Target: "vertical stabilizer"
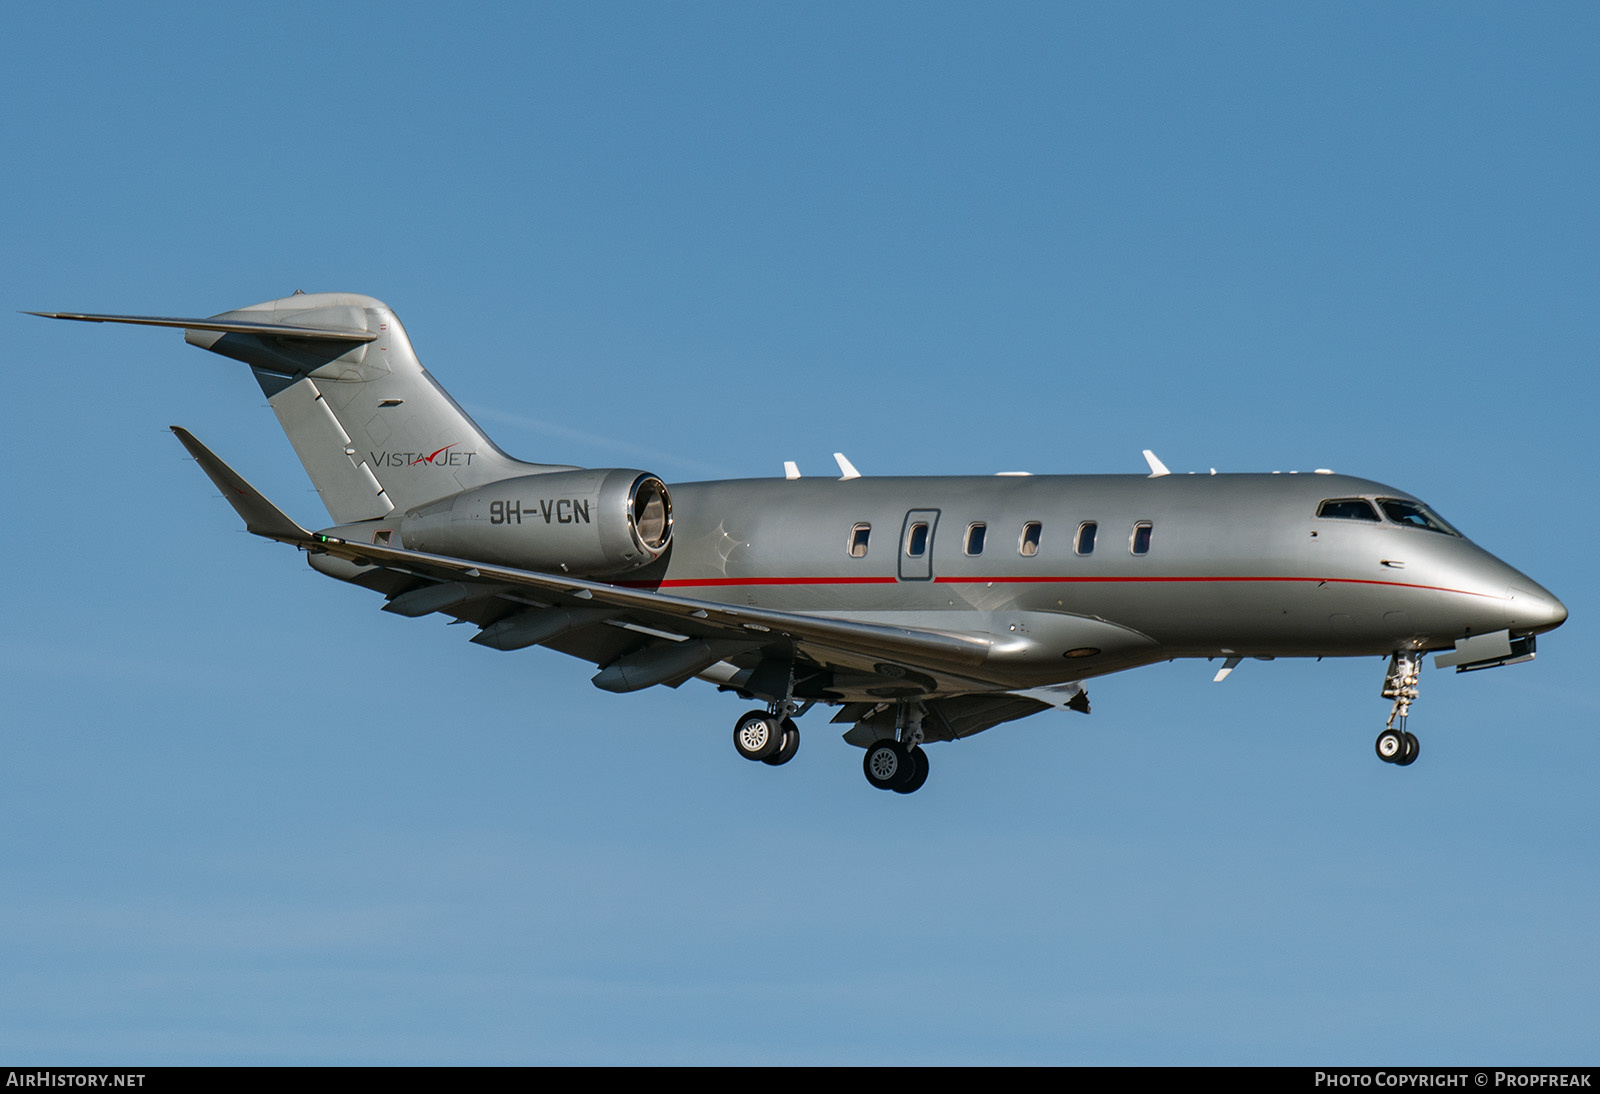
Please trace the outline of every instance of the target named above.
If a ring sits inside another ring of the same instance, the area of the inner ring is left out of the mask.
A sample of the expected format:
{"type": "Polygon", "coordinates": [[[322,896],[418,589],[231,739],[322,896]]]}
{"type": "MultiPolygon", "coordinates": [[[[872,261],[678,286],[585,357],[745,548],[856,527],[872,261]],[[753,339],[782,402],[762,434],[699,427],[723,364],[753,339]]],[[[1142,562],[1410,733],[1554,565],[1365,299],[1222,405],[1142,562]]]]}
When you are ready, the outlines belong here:
{"type": "Polygon", "coordinates": [[[185,328],[188,343],[248,363],[335,523],[379,518],[396,509],[405,511],[461,491],[513,476],[568,469],[566,465],[529,464],[513,459],[500,450],[422,367],[403,328],[390,307],[371,297],[340,293],[298,294],[209,317],[209,329],[185,328]],[[351,341],[363,332],[371,340],[351,341]]]}

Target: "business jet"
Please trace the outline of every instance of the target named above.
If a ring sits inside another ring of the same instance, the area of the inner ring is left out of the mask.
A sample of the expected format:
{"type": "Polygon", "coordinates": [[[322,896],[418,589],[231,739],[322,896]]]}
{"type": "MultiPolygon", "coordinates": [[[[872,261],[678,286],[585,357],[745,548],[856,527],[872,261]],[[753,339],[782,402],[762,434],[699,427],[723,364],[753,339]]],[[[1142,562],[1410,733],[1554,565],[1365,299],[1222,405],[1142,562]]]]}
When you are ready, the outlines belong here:
{"type": "Polygon", "coordinates": [[[504,454],[422,367],[401,322],[383,302],[359,294],[298,294],[198,319],[37,311],[50,318],[183,328],[186,342],[249,366],[334,522],[314,532],[287,516],[184,428],[172,430],[254,534],[301,548],[314,570],[381,594],[384,610],[411,618],[438,613],[477,627],[471,641],[499,652],[543,646],[595,664],[594,686],[618,693],[700,679],[757,706],[735,720],[732,742],[742,757],[771,766],[786,764],[800,747],[797,720],[818,703],[833,707],[872,787],[910,794],[929,777],[925,745],[962,738],[1051,708],[1089,713],[1086,680],[1172,658],[1220,659],[1219,682],[1246,658],[1388,656],[1381,694],[1393,704],[1374,748],[1381,761],[1407,767],[1419,757],[1419,739],[1406,728],[1426,653],[1461,673],[1533,660],[1536,636],[1563,624],[1567,608],[1539,584],[1474,544],[1415,496],[1380,483],[1319,470],[1301,474],[1173,474],[1147,450],[1148,475],[862,477],[841,453],[838,477],[803,477],[791,462],[782,478],[668,484],[647,470],[526,463],[504,454]]]}

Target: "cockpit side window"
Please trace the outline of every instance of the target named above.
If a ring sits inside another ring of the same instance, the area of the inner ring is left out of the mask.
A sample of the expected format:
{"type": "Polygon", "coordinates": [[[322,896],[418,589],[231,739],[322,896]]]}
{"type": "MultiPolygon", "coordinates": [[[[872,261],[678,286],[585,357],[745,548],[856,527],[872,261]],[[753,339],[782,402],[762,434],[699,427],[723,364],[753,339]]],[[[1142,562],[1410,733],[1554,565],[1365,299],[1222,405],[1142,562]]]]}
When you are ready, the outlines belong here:
{"type": "Polygon", "coordinates": [[[1348,519],[1380,523],[1381,519],[1370,502],[1361,498],[1328,499],[1321,503],[1316,514],[1320,518],[1348,519]]]}
{"type": "Polygon", "coordinates": [[[1415,502],[1398,499],[1380,498],[1378,502],[1387,517],[1396,523],[1403,525],[1454,536],[1460,539],[1460,533],[1422,504],[1415,502]]]}

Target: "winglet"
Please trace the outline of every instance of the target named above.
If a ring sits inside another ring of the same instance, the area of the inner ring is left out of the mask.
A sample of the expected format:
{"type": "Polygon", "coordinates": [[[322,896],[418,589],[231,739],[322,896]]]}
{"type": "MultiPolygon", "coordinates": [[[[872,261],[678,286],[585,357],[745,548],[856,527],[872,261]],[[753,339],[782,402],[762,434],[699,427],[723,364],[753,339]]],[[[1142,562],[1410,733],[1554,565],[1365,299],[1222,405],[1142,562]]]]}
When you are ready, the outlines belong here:
{"type": "Polygon", "coordinates": [[[312,534],[292,520],[183,427],[171,426],[172,431],[245,522],[248,531],[264,537],[291,543],[309,543],[314,540],[312,534]]]}
{"type": "Polygon", "coordinates": [[[1156,456],[1153,451],[1146,449],[1142,453],[1151,470],[1150,478],[1166,476],[1170,474],[1169,470],[1156,456]]]}

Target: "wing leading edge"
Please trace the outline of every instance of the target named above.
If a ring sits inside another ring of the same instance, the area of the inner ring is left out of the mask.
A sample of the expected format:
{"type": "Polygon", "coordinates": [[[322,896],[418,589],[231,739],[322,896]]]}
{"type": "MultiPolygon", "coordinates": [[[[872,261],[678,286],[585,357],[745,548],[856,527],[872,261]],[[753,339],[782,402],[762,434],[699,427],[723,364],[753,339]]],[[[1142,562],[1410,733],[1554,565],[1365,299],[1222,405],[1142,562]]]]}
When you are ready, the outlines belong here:
{"type": "Polygon", "coordinates": [[[361,542],[308,531],[287,516],[189,432],[174,425],[173,431],[253,533],[343,561],[357,568],[372,568],[415,579],[412,588],[391,597],[390,608],[401,614],[424,614],[474,600],[507,600],[514,611],[480,631],[482,644],[504,649],[539,643],[584,657],[580,650],[563,646],[559,636],[584,625],[619,621],[640,639],[654,639],[607,660],[593,682],[606,690],[629,691],[659,683],[676,684],[730,657],[809,657],[821,663],[902,662],[941,677],[939,690],[1003,691],[1007,685],[982,671],[993,644],[987,637],[725,604],[361,542]]]}
{"type": "Polygon", "coordinates": [[[314,543],[314,535],[291,519],[183,427],[171,426],[172,431],[244,521],[248,532],[303,547],[314,543]]]}

